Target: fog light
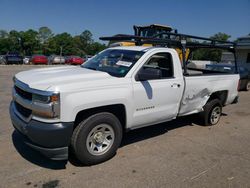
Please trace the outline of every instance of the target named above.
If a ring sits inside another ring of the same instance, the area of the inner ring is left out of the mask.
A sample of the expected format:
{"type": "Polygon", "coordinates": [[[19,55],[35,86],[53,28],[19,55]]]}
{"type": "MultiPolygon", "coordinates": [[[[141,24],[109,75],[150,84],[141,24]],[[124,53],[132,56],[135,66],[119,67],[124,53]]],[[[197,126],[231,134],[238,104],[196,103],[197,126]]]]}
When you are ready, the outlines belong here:
{"type": "Polygon", "coordinates": [[[33,110],[32,113],[33,115],[46,118],[53,118],[53,113],[48,112],[44,112],[38,111],[33,110]]]}

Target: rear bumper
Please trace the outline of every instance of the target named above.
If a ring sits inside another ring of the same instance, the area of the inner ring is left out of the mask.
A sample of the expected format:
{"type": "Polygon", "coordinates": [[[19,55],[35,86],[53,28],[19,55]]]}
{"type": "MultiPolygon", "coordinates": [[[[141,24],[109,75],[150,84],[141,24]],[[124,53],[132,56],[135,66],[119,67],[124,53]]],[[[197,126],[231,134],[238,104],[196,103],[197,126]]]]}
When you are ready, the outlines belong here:
{"type": "Polygon", "coordinates": [[[55,160],[64,160],[68,159],[68,148],[72,134],[73,130],[73,122],[65,123],[59,122],[61,123],[47,123],[31,120],[29,122],[25,122],[17,116],[14,110],[14,104],[11,102],[9,111],[12,123],[14,127],[18,132],[22,134],[24,138],[24,142],[32,148],[38,151],[48,158],[55,160]]]}

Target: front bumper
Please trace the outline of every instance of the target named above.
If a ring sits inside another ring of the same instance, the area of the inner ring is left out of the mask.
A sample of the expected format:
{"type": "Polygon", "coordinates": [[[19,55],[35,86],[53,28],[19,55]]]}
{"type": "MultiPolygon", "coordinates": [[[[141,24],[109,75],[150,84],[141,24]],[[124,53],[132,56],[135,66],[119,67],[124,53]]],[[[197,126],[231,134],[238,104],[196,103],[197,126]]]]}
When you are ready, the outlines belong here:
{"type": "Polygon", "coordinates": [[[15,103],[11,102],[9,110],[12,123],[15,129],[19,132],[25,137],[24,142],[32,148],[38,151],[47,157],[54,160],[64,160],[68,159],[68,147],[70,143],[71,136],[72,136],[74,122],[61,123],[63,122],[57,123],[48,123],[37,121],[32,119],[28,122],[23,121],[20,117],[16,115],[15,110],[14,104],[15,103]]]}

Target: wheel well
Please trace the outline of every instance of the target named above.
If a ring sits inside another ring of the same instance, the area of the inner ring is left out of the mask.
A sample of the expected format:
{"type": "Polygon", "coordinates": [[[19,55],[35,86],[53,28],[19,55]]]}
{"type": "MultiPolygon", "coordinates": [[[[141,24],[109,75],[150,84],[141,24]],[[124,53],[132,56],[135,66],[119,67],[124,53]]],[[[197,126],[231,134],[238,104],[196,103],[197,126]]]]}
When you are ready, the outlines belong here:
{"type": "Polygon", "coordinates": [[[94,114],[102,112],[108,112],[114,114],[119,120],[124,130],[126,127],[126,113],[125,106],[122,104],[113,104],[115,105],[110,105],[98,107],[83,110],[79,112],[78,112],[75,119],[74,128],[84,119],[94,114]]]}
{"type": "Polygon", "coordinates": [[[211,94],[209,100],[207,101],[210,101],[214,99],[219,99],[220,100],[222,105],[224,105],[227,99],[228,93],[228,91],[224,90],[222,91],[218,91],[211,94]]]}

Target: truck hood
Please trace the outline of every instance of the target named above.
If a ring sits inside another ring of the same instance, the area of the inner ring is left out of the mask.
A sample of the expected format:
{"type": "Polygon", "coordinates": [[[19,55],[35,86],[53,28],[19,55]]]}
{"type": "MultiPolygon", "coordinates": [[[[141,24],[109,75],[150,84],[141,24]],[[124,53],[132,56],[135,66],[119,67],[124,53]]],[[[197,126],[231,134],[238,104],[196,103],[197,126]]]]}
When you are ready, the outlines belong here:
{"type": "Polygon", "coordinates": [[[81,83],[92,82],[100,80],[103,80],[107,78],[114,78],[107,73],[93,70],[86,69],[86,68],[71,66],[64,66],[62,67],[44,68],[25,71],[18,73],[15,77],[22,82],[26,84],[31,88],[37,89],[40,90],[52,90],[50,91],[58,90],[60,91],[63,86],[73,85],[75,84],[79,85],[79,83],[81,83]]]}

